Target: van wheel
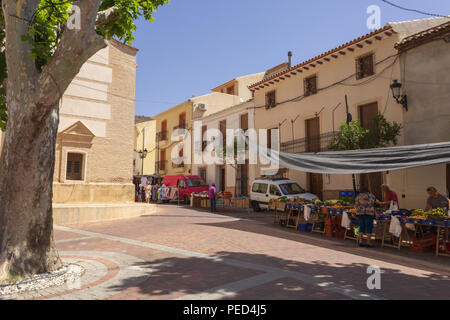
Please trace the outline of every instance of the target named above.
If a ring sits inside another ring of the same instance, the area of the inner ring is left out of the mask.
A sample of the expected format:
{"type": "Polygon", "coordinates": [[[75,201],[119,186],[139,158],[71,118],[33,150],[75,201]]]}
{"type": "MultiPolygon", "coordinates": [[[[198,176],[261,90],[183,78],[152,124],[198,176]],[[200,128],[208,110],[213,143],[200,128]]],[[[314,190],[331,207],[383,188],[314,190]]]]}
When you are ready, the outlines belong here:
{"type": "Polygon", "coordinates": [[[258,202],[256,201],[252,201],[252,207],[254,212],[260,212],[261,210],[261,209],[258,202]]]}

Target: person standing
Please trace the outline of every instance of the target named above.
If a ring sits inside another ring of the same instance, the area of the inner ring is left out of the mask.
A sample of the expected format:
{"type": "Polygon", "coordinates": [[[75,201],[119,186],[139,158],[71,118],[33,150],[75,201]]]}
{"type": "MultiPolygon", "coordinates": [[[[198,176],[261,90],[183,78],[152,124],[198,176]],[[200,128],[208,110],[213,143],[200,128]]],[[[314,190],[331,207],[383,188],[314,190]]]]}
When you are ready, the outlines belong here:
{"type": "Polygon", "coordinates": [[[212,213],[217,212],[216,207],[216,189],[215,184],[212,184],[210,188],[209,189],[208,195],[210,202],[211,207],[211,211],[212,213]]]}
{"type": "Polygon", "coordinates": [[[433,209],[441,208],[447,213],[449,209],[450,203],[449,199],[445,196],[441,194],[440,195],[435,187],[430,187],[426,189],[429,196],[427,200],[425,211],[429,211],[433,209]]]}
{"type": "Polygon", "coordinates": [[[398,197],[396,192],[390,189],[390,188],[387,184],[383,184],[381,187],[381,189],[385,196],[385,201],[377,201],[376,204],[383,207],[388,208],[390,207],[391,201],[398,206],[397,207],[397,208],[401,208],[399,206],[398,197]]]}
{"type": "Polygon", "coordinates": [[[356,213],[358,217],[359,231],[357,242],[360,247],[373,247],[371,244],[371,238],[373,230],[373,224],[375,216],[375,209],[376,197],[370,193],[367,186],[360,186],[360,194],[356,197],[355,201],[355,205],[356,213]],[[368,243],[363,244],[364,237],[368,243]]]}
{"type": "Polygon", "coordinates": [[[152,185],[151,187],[150,181],[147,180],[146,185],[144,189],[145,189],[145,197],[147,204],[150,204],[152,189],[152,185]]]}

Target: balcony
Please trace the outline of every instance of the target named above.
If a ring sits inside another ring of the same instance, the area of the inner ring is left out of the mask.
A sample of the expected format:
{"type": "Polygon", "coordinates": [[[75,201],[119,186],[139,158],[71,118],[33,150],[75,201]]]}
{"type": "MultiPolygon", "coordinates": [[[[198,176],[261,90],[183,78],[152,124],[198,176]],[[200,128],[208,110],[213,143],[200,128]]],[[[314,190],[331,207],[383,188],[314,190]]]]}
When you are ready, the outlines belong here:
{"type": "Polygon", "coordinates": [[[178,129],[186,129],[186,123],[184,122],[174,127],[173,128],[174,131],[178,129]]]}
{"type": "Polygon", "coordinates": [[[159,137],[159,141],[168,141],[168,131],[162,131],[158,133],[157,136],[159,137]]]}
{"type": "Polygon", "coordinates": [[[323,152],[328,151],[328,145],[332,140],[337,133],[338,132],[329,132],[316,136],[303,138],[284,142],[280,144],[280,151],[287,153],[297,153],[318,152],[323,152]]]}

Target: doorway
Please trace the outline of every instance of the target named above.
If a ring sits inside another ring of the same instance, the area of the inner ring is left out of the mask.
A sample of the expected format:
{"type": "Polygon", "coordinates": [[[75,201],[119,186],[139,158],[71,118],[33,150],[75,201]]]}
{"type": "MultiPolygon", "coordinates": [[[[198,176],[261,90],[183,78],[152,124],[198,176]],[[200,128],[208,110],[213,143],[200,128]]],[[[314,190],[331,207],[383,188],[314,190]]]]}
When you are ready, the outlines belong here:
{"type": "MultiPolygon", "coordinates": [[[[320,152],[321,147],[320,134],[320,122],[319,117],[315,117],[305,121],[306,138],[305,145],[306,152],[320,152]]],[[[308,177],[307,177],[309,189],[310,192],[316,195],[321,199],[323,199],[323,175],[315,173],[308,173],[308,177]]]]}
{"type": "MultiPolygon", "coordinates": [[[[359,178],[360,186],[364,186],[368,188],[371,193],[374,194],[377,199],[382,200],[382,195],[381,186],[383,182],[382,172],[376,172],[378,173],[361,174],[359,178]]],[[[359,117],[362,127],[369,130],[373,131],[375,127],[373,119],[378,115],[378,103],[376,102],[371,103],[359,106],[359,117]]]]}
{"type": "Polygon", "coordinates": [[[306,120],[305,126],[306,132],[306,152],[320,152],[321,147],[320,146],[320,124],[319,117],[317,117],[310,119],[306,120]]]}
{"type": "Polygon", "coordinates": [[[217,166],[217,171],[216,182],[217,192],[221,192],[225,191],[225,166],[217,166]]]}
{"type": "Polygon", "coordinates": [[[323,176],[322,174],[312,173],[308,173],[308,178],[309,192],[315,195],[320,199],[323,200],[323,176]]]}

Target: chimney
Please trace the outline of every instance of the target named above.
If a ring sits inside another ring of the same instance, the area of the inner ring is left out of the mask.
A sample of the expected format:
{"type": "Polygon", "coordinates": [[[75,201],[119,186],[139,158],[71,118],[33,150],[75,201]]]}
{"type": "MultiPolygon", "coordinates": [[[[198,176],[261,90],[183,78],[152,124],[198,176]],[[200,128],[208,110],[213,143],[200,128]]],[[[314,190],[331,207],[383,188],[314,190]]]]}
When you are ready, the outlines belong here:
{"type": "Polygon", "coordinates": [[[288,68],[291,68],[292,66],[292,53],[290,50],[288,53],[288,68]]]}

